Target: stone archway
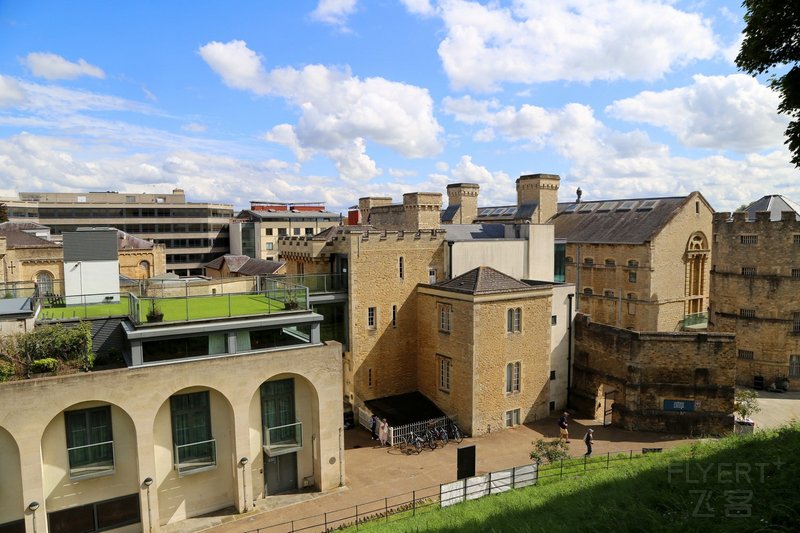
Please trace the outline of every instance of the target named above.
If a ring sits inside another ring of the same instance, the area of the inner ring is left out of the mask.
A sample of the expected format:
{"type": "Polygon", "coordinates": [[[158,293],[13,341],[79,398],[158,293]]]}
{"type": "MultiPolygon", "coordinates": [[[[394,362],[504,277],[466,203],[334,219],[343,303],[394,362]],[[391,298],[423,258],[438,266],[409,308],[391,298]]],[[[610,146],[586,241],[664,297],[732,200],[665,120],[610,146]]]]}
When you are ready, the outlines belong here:
{"type": "Polygon", "coordinates": [[[23,511],[22,480],[19,448],[13,436],[0,426],[0,456],[3,460],[3,473],[0,477],[0,500],[0,530],[3,525],[15,523],[24,519],[23,511]]]}

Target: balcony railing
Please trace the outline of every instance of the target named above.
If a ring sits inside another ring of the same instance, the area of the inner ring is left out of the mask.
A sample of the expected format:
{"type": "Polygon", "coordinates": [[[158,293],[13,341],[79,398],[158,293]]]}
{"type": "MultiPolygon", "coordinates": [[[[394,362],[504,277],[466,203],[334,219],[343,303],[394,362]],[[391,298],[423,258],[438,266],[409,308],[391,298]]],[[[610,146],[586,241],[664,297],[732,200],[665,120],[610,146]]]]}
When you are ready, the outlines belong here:
{"type": "Polygon", "coordinates": [[[290,284],[307,287],[311,294],[329,293],[338,292],[347,292],[348,280],[346,272],[339,274],[314,274],[292,275],[268,276],[267,280],[281,280],[290,284]]]}
{"type": "Polygon", "coordinates": [[[209,440],[182,445],[175,445],[175,468],[179,475],[186,475],[205,471],[216,467],[216,442],[214,438],[209,440]]]}
{"type": "Polygon", "coordinates": [[[707,327],[708,323],[708,313],[698,313],[686,315],[685,316],[682,322],[683,329],[684,328],[701,329],[707,327]]]}
{"type": "Polygon", "coordinates": [[[113,441],[105,441],[107,442],[72,447],[67,449],[70,468],[69,469],[69,476],[71,479],[97,476],[113,474],[115,470],[115,463],[113,441]]]}
{"type": "Polygon", "coordinates": [[[303,447],[302,428],[302,422],[298,421],[294,423],[273,427],[264,427],[264,439],[263,448],[266,455],[271,456],[275,456],[296,451],[303,447]]]}

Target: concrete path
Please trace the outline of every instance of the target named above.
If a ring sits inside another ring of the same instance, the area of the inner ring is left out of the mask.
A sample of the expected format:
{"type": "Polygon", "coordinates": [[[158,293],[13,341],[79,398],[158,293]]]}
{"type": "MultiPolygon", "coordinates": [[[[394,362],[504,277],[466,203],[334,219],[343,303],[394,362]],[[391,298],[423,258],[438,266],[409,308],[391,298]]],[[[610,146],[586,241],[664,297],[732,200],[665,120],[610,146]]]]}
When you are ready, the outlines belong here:
{"type": "Polygon", "coordinates": [[[784,393],[768,392],[763,391],[756,391],[759,397],[759,404],[761,411],[752,417],[755,423],[755,430],[779,427],[792,421],[800,420],[800,392],[790,392],[784,393]]]}
{"type": "MultiPolygon", "coordinates": [[[[270,498],[258,503],[254,510],[244,514],[237,514],[231,509],[209,516],[191,519],[161,528],[168,533],[198,531],[241,533],[261,529],[262,533],[281,533],[323,522],[327,512],[329,524],[338,518],[354,514],[356,504],[360,513],[383,510],[386,497],[389,505],[412,500],[412,490],[418,499],[438,493],[438,485],[456,480],[456,444],[433,450],[426,449],[420,454],[405,455],[396,448],[381,448],[372,441],[369,432],[359,427],[345,432],[345,458],[346,486],[326,493],[304,493],[270,498]]],[[[528,464],[532,441],[540,437],[555,438],[559,434],[555,418],[548,418],[527,426],[522,426],[463,441],[460,446],[476,444],[476,469],[478,474],[528,464]]],[[[689,441],[683,436],[644,432],[634,432],[602,427],[598,421],[575,419],[570,423],[571,455],[580,457],[586,452],[582,438],[589,426],[595,429],[594,455],[631,450],[639,451],[644,447],[672,447],[689,441]]],[[[320,531],[324,528],[314,527],[305,531],[320,531]]]]}

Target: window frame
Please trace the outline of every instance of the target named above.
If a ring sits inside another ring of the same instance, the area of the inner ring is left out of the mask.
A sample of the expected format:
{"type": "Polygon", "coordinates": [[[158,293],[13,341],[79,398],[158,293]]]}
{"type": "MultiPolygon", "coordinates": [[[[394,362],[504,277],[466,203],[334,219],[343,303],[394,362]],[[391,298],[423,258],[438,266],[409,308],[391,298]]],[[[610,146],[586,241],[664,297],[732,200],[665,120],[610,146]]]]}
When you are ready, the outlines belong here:
{"type": "Polygon", "coordinates": [[[520,408],[515,408],[517,409],[512,409],[505,412],[505,426],[506,428],[517,426],[521,424],[521,412],[520,408]]]}
{"type": "Polygon", "coordinates": [[[512,308],[508,308],[506,313],[507,317],[506,332],[509,333],[521,333],[521,327],[522,321],[521,317],[522,311],[521,307],[516,307],[512,308]]]}
{"type": "Polygon", "coordinates": [[[82,479],[113,475],[115,471],[116,461],[114,445],[112,416],[110,404],[88,408],[64,411],[64,417],[67,457],[70,479],[82,479]],[[107,451],[103,459],[97,458],[91,447],[100,446],[110,444],[110,467],[100,470],[80,473],[79,469],[89,467],[108,460],[107,451]],[[78,465],[73,465],[73,451],[79,448],[88,448],[87,453],[93,457],[82,462],[78,465]],[[76,434],[78,429],[74,427],[76,418],[83,418],[84,423],[82,438],[77,439],[86,444],[76,444],[76,434]],[[99,425],[95,424],[96,419],[93,415],[103,413],[104,421],[99,425]],[[102,432],[102,436],[98,435],[102,432]]]}
{"type": "Polygon", "coordinates": [[[400,280],[405,279],[405,271],[404,258],[403,256],[399,256],[398,261],[398,272],[400,280]]]}
{"type": "Polygon", "coordinates": [[[173,459],[174,466],[180,477],[215,469],[217,464],[216,442],[213,436],[213,429],[211,413],[211,396],[208,390],[179,394],[175,394],[170,397],[170,411],[172,431],[173,459]],[[179,447],[184,446],[199,445],[202,444],[209,444],[210,453],[201,457],[199,453],[188,458],[191,460],[181,462],[179,447]],[[201,440],[190,441],[183,434],[193,432],[203,433],[201,440]],[[186,468],[182,466],[198,460],[207,459],[206,464],[202,463],[198,466],[186,468]],[[176,405],[185,398],[190,404],[198,400],[197,404],[185,407],[176,405]],[[183,429],[179,428],[180,417],[186,417],[189,423],[183,429]],[[197,423],[200,418],[204,419],[201,425],[197,423]]]}
{"type": "Polygon", "coordinates": [[[452,330],[452,304],[440,302],[438,303],[439,311],[439,332],[450,334],[452,330]]]}
{"type": "Polygon", "coordinates": [[[452,358],[439,354],[437,354],[437,386],[439,391],[449,393],[451,392],[452,380],[451,382],[452,374],[452,358]]]}
{"type": "Polygon", "coordinates": [[[377,330],[377,307],[368,307],[367,314],[367,328],[370,330],[377,330]]]}
{"type": "Polygon", "coordinates": [[[506,381],[505,390],[506,394],[516,394],[521,392],[521,361],[507,362],[506,369],[506,381]]]}
{"type": "Polygon", "coordinates": [[[788,377],[792,378],[796,378],[800,377],[800,355],[794,354],[789,355],[789,362],[788,377]]]}

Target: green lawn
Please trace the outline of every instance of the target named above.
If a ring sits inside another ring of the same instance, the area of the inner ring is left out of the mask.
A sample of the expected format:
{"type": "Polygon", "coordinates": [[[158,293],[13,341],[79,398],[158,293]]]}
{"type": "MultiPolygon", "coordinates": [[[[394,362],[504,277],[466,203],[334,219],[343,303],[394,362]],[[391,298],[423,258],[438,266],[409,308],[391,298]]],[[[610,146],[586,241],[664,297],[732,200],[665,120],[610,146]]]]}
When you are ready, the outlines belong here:
{"type": "MultiPolygon", "coordinates": [[[[163,314],[163,321],[166,322],[264,314],[285,310],[284,302],[260,294],[233,294],[180,298],[156,298],[156,304],[163,314]]],[[[44,320],[54,320],[74,318],[84,318],[128,315],[129,311],[128,295],[123,295],[119,303],[104,303],[43,308],[39,317],[44,320]]],[[[147,322],[147,314],[150,309],[150,300],[139,299],[138,320],[143,323],[147,322]]]]}
{"type": "Polygon", "coordinates": [[[696,443],[660,453],[645,455],[630,461],[622,460],[610,469],[603,468],[604,456],[595,457],[582,473],[582,459],[569,463],[569,473],[561,480],[548,482],[491,496],[441,509],[435,504],[418,511],[416,517],[407,512],[360,525],[357,530],[367,532],[488,532],[621,531],[666,532],[797,531],[800,523],[800,508],[797,504],[800,471],[797,451],[800,447],[800,423],[776,430],[759,432],[749,437],[730,437],[716,441],[696,443]]]}

